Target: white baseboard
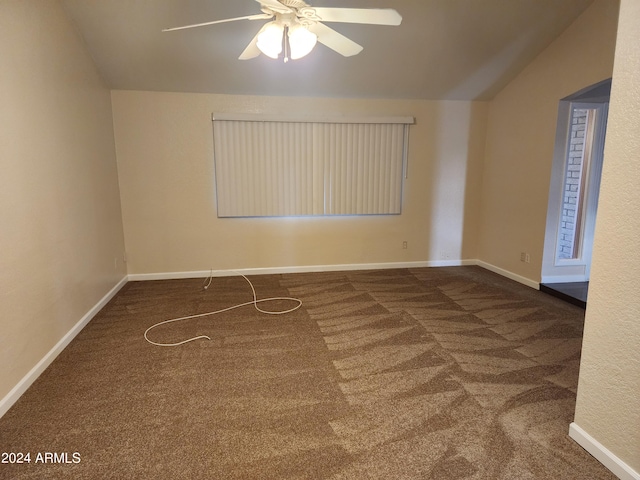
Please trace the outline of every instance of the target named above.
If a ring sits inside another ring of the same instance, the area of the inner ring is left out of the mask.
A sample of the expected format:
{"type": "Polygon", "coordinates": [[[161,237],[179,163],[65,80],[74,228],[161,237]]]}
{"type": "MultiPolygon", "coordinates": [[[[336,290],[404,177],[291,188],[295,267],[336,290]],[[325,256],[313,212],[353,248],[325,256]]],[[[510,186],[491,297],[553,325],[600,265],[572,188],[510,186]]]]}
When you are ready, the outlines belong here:
{"type": "Polygon", "coordinates": [[[590,280],[584,276],[586,275],[560,275],[558,276],[542,276],[541,283],[546,284],[560,283],[583,282],[590,280]]]}
{"type": "Polygon", "coordinates": [[[34,366],[0,402],[0,417],[2,417],[20,397],[73,339],[84,327],[118,292],[127,282],[128,278],[125,276],[95,305],[79,320],[49,352],[34,366]]]}
{"type": "Polygon", "coordinates": [[[205,278],[213,274],[213,276],[232,276],[241,273],[245,275],[279,274],[339,271],[370,270],[402,268],[413,268],[470,265],[476,265],[476,260],[444,260],[442,261],[424,261],[354,264],[318,265],[300,266],[278,267],[253,268],[218,270],[209,270],[178,272],[168,272],[145,274],[130,274],[128,278],[131,281],[160,280],[194,278],[205,278]]]}
{"type": "Polygon", "coordinates": [[[217,277],[238,275],[240,273],[247,275],[279,274],[339,271],[370,270],[402,268],[440,267],[455,266],[479,266],[529,287],[539,290],[539,283],[535,281],[479,260],[473,259],[466,260],[447,260],[379,263],[295,266],[281,267],[249,268],[217,270],[206,270],[175,272],[163,272],[143,274],[128,274],[129,281],[165,280],[195,278],[206,278],[211,275],[217,277]]]}
{"type": "Polygon", "coordinates": [[[591,436],[574,422],[571,422],[568,435],[621,480],[640,480],[640,474],[633,469],[609,450],[591,436]]]}
{"type": "Polygon", "coordinates": [[[539,282],[530,279],[485,262],[484,261],[476,260],[474,264],[505,277],[530,287],[534,289],[539,290],[539,282]]]}

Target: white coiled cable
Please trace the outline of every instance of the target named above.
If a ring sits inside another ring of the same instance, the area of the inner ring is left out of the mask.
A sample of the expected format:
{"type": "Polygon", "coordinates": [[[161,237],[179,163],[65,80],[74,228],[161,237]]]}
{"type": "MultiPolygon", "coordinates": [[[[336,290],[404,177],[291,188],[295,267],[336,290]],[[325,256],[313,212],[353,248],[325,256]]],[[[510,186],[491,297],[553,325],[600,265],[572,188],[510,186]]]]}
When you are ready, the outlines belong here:
{"type": "MultiPolygon", "coordinates": [[[[302,306],[302,300],[290,297],[273,297],[262,299],[257,299],[256,291],[251,281],[242,273],[236,272],[246,280],[252,290],[253,300],[218,310],[199,314],[190,315],[163,321],[155,324],[148,328],[144,333],[144,337],[147,342],[153,345],[164,347],[173,347],[182,345],[186,343],[200,339],[212,340],[209,336],[201,335],[175,343],[161,343],[152,341],[148,337],[148,333],[153,329],[162,325],[197,318],[218,314],[249,305],[253,305],[256,310],[262,313],[270,315],[279,315],[293,312],[302,306]],[[281,300],[297,302],[295,307],[280,311],[272,311],[261,309],[257,304],[272,301],[283,301],[281,300]]],[[[202,287],[206,290],[211,284],[213,277],[213,270],[212,273],[205,282],[207,284],[202,287]]]]}

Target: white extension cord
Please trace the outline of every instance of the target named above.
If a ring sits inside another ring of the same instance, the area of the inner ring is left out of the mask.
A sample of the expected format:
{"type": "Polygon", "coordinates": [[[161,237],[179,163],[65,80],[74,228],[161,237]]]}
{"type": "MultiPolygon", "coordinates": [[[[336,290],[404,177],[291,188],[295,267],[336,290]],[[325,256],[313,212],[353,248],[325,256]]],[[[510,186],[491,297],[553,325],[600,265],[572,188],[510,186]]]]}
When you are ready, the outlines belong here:
{"type": "MultiPolygon", "coordinates": [[[[202,335],[191,338],[175,343],[161,343],[152,341],[148,337],[148,332],[155,328],[165,324],[218,314],[249,305],[253,305],[256,310],[262,313],[270,315],[279,315],[293,312],[302,306],[302,300],[290,297],[274,297],[262,299],[257,299],[256,291],[251,281],[243,274],[236,272],[246,280],[251,288],[253,296],[253,300],[218,310],[204,313],[175,318],[167,320],[154,324],[145,331],[144,336],[145,340],[149,343],[157,346],[168,347],[178,346],[186,343],[200,339],[204,339],[211,340],[210,336],[202,335]],[[292,301],[297,303],[296,307],[281,311],[271,311],[262,309],[258,307],[258,303],[273,301],[281,301],[279,300],[292,301]]],[[[213,279],[213,270],[211,274],[205,281],[206,285],[203,285],[203,289],[208,289],[213,279]]]]}

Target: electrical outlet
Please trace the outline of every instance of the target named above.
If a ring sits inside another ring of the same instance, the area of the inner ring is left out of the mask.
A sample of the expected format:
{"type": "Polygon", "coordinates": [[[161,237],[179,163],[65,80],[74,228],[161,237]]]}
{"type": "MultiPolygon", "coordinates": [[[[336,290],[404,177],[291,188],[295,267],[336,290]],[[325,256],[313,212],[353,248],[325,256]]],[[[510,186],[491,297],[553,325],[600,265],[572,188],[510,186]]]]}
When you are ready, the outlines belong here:
{"type": "Polygon", "coordinates": [[[520,260],[521,262],[525,262],[527,254],[525,252],[521,252],[520,256],[520,260]]]}
{"type": "Polygon", "coordinates": [[[530,255],[527,253],[526,252],[525,259],[525,263],[530,263],[530,255]]]}
{"type": "Polygon", "coordinates": [[[408,247],[408,243],[407,241],[403,241],[402,246],[403,249],[407,249],[408,247]]]}

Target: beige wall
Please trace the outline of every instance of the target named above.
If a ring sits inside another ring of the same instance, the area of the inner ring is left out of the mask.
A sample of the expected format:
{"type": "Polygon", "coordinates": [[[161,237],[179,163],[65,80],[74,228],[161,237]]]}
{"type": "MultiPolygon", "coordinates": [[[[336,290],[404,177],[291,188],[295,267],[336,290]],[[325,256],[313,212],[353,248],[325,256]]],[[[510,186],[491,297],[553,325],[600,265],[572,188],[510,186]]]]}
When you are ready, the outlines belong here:
{"type": "Polygon", "coordinates": [[[640,231],[640,63],[640,4],[637,0],[622,0],[614,69],[608,127],[594,248],[592,272],[586,316],[575,423],[640,474],[640,296],[640,252],[638,248],[640,231]]]}
{"type": "Polygon", "coordinates": [[[488,263],[534,281],[540,280],[550,177],[553,155],[558,104],[560,99],[594,83],[611,77],[615,42],[618,2],[614,0],[597,0],[578,19],[491,102],[488,119],[479,241],[479,258],[488,263]],[[520,261],[520,252],[528,252],[532,262],[527,264],[520,261]]]}
{"type": "Polygon", "coordinates": [[[0,167],[0,358],[0,400],[4,397],[49,351],[125,274],[124,265],[114,266],[114,256],[123,254],[123,240],[109,92],[103,85],[91,61],[58,3],[50,0],[5,0],[0,3],[0,167]]]}
{"type": "Polygon", "coordinates": [[[443,252],[450,260],[476,258],[477,209],[484,147],[486,103],[290,98],[114,91],[112,95],[116,143],[129,274],[256,268],[334,265],[440,260],[443,252]],[[216,215],[211,112],[280,113],[309,113],[408,115],[416,116],[416,125],[411,127],[408,169],[409,174],[404,187],[403,215],[397,216],[234,219],[218,219],[216,215]],[[408,249],[402,250],[402,241],[408,241],[408,249]]]}

